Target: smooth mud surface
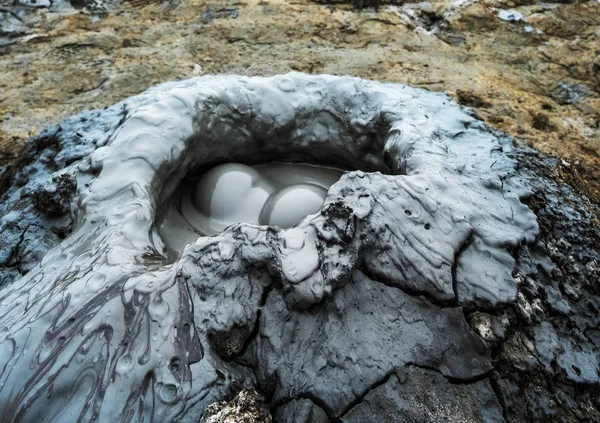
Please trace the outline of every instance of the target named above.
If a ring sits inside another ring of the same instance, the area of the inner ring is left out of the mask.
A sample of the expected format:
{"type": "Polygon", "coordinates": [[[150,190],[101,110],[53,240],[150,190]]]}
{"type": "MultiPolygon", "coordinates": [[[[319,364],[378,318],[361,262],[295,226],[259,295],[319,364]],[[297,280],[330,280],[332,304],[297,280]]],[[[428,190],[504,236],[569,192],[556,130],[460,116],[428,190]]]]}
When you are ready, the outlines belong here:
{"type": "Polygon", "coordinates": [[[341,170],[310,165],[289,163],[273,163],[250,166],[238,163],[226,163],[214,167],[203,174],[183,183],[168,201],[163,216],[158,219],[159,231],[169,247],[178,252],[199,237],[216,235],[227,227],[240,223],[247,223],[283,229],[288,229],[298,224],[307,215],[317,213],[323,204],[328,190],[344,174],[341,170]]]}

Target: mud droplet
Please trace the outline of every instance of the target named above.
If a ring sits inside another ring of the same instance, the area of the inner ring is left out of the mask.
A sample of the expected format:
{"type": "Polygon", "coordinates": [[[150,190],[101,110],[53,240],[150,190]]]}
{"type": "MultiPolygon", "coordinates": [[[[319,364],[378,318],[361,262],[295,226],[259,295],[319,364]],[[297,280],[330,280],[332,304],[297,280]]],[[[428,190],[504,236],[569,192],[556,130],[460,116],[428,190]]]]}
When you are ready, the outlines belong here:
{"type": "Polygon", "coordinates": [[[295,91],[296,87],[295,83],[292,80],[288,78],[283,78],[278,82],[278,86],[282,91],[286,92],[290,92],[295,91]]]}
{"type": "Polygon", "coordinates": [[[148,310],[150,316],[153,321],[157,321],[159,322],[164,320],[169,312],[169,308],[168,304],[164,301],[159,299],[159,300],[155,301],[149,305],[148,310]]]}
{"type": "Polygon", "coordinates": [[[124,355],[118,360],[117,364],[116,369],[115,369],[118,374],[123,375],[129,372],[133,367],[133,360],[131,356],[132,355],[127,354],[125,355],[124,355]]]}

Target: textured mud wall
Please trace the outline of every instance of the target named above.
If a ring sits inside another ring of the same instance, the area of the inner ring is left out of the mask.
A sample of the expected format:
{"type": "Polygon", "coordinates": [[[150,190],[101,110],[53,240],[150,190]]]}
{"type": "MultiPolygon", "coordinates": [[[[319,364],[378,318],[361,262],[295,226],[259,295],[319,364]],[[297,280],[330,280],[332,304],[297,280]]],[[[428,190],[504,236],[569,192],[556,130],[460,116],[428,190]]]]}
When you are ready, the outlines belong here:
{"type": "MultiPolygon", "coordinates": [[[[105,110],[75,116],[34,139],[20,171],[7,180],[2,222],[2,271],[5,286],[0,294],[0,353],[6,365],[0,373],[0,407],[8,421],[70,416],[107,421],[127,420],[196,421],[209,403],[227,398],[245,386],[255,385],[270,402],[276,421],[290,421],[292,415],[317,415],[324,420],[360,421],[362,415],[389,416],[422,416],[427,409],[433,419],[454,415],[493,421],[554,412],[551,393],[540,374],[556,375],[555,362],[563,365],[567,386],[597,386],[598,364],[593,336],[585,347],[566,330],[568,317],[554,320],[537,316],[547,307],[570,308],[562,287],[551,289],[553,265],[545,256],[550,246],[534,242],[539,229],[535,214],[520,200],[535,201],[539,218],[559,212],[578,217],[583,231],[593,217],[588,210],[566,212],[560,197],[568,194],[555,184],[540,185],[539,177],[509,157],[512,140],[495,133],[445,96],[407,87],[348,78],[292,74],[271,78],[207,77],[162,85],[105,110]],[[169,256],[155,226],[169,197],[186,175],[224,160],[254,163],[282,159],[355,168],[331,188],[321,213],[306,218],[297,228],[281,231],[245,224],[235,225],[214,238],[200,238],[176,258],[169,256]],[[516,335],[530,337],[533,361],[516,368],[524,352],[510,344],[516,335]],[[552,190],[550,198],[537,202],[533,188],[552,190]],[[426,383],[435,388],[426,396],[416,388],[426,383]],[[452,412],[459,398],[464,406],[452,412]],[[529,398],[519,391],[528,386],[529,398]]],[[[595,269],[597,254],[586,250],[586,268],[595,269]]],[[[569,389],[574,409],[596,410],[579,404],[569,389]]]]}

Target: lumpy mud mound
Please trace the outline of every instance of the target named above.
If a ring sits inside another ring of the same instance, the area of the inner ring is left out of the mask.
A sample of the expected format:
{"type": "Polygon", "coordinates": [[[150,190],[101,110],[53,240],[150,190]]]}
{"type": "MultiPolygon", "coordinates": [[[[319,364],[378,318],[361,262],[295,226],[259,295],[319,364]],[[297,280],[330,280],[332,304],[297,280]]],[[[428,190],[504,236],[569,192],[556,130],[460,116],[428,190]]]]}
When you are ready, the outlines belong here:
{"type": "Polygon", "coordinates": [[[19,165],[4,174],[2,216],[0,349],[8,366],[2,374],[3,417],[8,421],[30,421],[49,416],[79,415],[84,420],[112,421],[119,418],[153,415],[162,421],[270,421],[263,408],[268,408],[275,422],[431,421],[453,418],[469,421],[598,421],[600,253],[597,207],[561,181],[570,168],[529,148],[513,148],[513,139],[496,132],[444,96],[402,86],[352,79],[293,74],[274,78],[208,77],[164,85],[104,110],[77,115],[31,139],[19,165]],[[158,230],[158,219],[183,180],[221,162],[269,163],[287,155],[292,161],[354,169],[331,186],[321,210],[288,230],[237,223],[211,238],[198,234],[179,255],[169,252],[158,230]]]}
{"type": "MultiPolygon", "coordinates": [[[[362,415],[382,416],[391,410],[369,409],[383,397],[391,400],[390,406],[414,416],[427,408],[435,419],[458,413],[465,418],[502,420],[504,399],[493,384],[495,350],[486,338],[472,330],[467,315],[474,310],[497,313],[522,301],[517,272],[535,276],[535,267],[519,257],[533,251],[538,230],[536,216],[525,203],[533,194],[511,157],[512,141],[490,129],[470,111],[460,108],[445,94],[347,77],[316,76],[294,73],[270,78],[204,77],[162,85],[107,109],[75,116],[30,142],[41,147],[13,175],[3,201],[2,240],[7,247],[2,269],[5,286],[0,293],[0,345],[7,364],[0,393],[1,412],[6,421],[35,421],[43,415],[105,421],[151,416],[160,421],[197,421],[214,401],[227,401],[245,387],[255,386],[278,421],[289,421],[292,414],[310,413],[331,421],[360,421],[362,415]],[[281,160],[349,169],[328,190],[322,208],[290,228],[237,222],[214,235],[191,238],[178,255],[169,250],[157,226],[181,182],[201,169],[225,162],[271,163],[281,160]],[[424,382],[433,388],[427,396],[418,391],[424,382]],[[67,198],[71,213],[59,213],[67,198]]],[[[543,340],[561,333],[540,325],[540,360],[559,352],[543,340]]],[[[580,367],[587,383],[596,383],[585,366],[580,367]]],[[[586,351],[576,356],[591,363],[586,351]]]]}

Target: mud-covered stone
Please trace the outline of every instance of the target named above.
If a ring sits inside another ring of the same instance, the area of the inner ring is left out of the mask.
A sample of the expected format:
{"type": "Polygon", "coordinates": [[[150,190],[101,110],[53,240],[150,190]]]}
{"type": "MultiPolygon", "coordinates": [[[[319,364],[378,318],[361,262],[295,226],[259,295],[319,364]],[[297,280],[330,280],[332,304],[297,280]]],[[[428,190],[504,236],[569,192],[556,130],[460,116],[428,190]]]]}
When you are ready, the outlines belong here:
{"type": "Polygon", "coordinates": [[[34,206],[42,213],[52,216],[59,216],[68,212],[72,198],[76,190],[76,179],[71,175],[66,173],[51,177],[52,180],[35,188],[30,194],[32,197],[34,206]]]}
{"type": "Polygon", "coordinates": [[[264,406],[264,399],[252,388],[243,390],[237,394],[235,398],[229,402],[220,402],[211,404],[206,410],[200,420],[200,423],[272,423],[272,418],[264,406]]]}
{"type": "Polygon", "coordinates": [[[520,252],[516,270],[526,277],[521,279],[519,301],[507,311],[515,317],[507,329],[508,335],[496,355],[496,373],[491,379],[509,422],[550,420],[557,421],[595,421],[600,419],[600,403],[597,396],[600,356],[598,332],[595,328],[600,324],[599,293],[600,279],[593,266],[600,256],[600,232],[597,218],[600,214],[598,206],[563,182],[560,176],[565,170],[556,159],[547,158],[529,149],[520,149],[516,154],[521,165],[520,172],[535,194],[528,202],[537,215],[540,226],[540,244],[535,248],[525,248],[520,252]],[[553,266],[547,264],[550,257],[553,266]]]}
{"type": "Polygon", "coordinates": [[[331,299],[325,301],[320,308],[304,312],[289,310],[274,291],[268,298],[261,316],[260,336],[257,340],[256,350],[259,386],[268,391],[272,388],[274,401],[299,397],[320,398],[333,416],[339,417],[360,393],[368,391],[371,385],[383,378],[395,368],[411,363],[435,369],[451,379],[465,381],[484,377],[491,367],[489,352],[478,337],[471,333],[460,308],[441,308],[422,298],[411,296],[397,289],[374,281],[357,271],[344,289],[335,291],[331,299]]]}
{"type": "Polygon", "coordinates": [[[292,400],[278,407],[274,414],[273,419],[274,423],[330,423],[330,420],[324,410],[309,399],[304,398],[300,399],[292,400]]]}

